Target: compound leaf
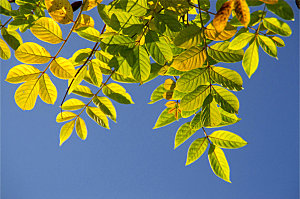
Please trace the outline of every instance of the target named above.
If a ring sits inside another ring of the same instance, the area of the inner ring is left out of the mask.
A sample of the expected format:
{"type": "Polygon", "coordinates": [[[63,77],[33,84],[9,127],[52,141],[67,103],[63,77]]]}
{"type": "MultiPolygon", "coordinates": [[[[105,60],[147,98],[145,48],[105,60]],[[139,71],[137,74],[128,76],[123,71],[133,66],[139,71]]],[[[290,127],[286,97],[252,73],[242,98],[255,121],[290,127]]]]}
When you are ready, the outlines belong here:
{"type": "Polygon", "coordinates": [[[219,130],[214,132],[210,135],[209,134],[209,138],[212,142],[215,145],[222,148],[234,149],[242,147],[246,145],[248,143],[239,136],[231,132],[222,130],[219,130]]]}
{"type": "Polygon", "coordinates": [[[8,73],[5,81],[12,83],[23,83],[21,82],[37,79],[41,72],[41,71],[34,67],[30,65],[20,64],[22,65],[18,65],[10,69],[8,73]]]}
{"type": "Polygon", "coordinates": [[[50,53],[44,48],[41,46],[35,43],[31,42],[28,42],[21,44],[15,52],[15,57],[21,62],[28,64],[43,64],[48,62],[49,60],[50,62],[51,57],[50,53]]]}
{"type": "Polygon", "coordinates": [[[34,108],[38,94],[39,94],[39,85],[37,81],[38,80],[31,80],[22,84],[16,91],[14,96],[16,104],[23,110],[30,110],[34,108]]]}
{"type": "Polygon", "coordinates": [[[63,125],[60,131],[60,146],[70,137],[73,131],[75,123],[75,120],[74,120],[72,121],[71,121],[63,125]]]}
{"type": "Polygon", "coordinates": [[[188,150],[187,156],[186,165],[188,165],[194,162],[201,157],[202,154],[204,153],[208,146],[208,142],[209,143],[206,137],[202,138],[199,138],[194,141],[190,146],[188,150]]]}
{"type": "Polygon", "coordinates": [[[39,80],[39,95],[42,100],[46,103],[50,104],[54,104],[57,98],[57,91],[55,86],[52,82],[49,76],[46,73],[42,75],[39,80]]]}

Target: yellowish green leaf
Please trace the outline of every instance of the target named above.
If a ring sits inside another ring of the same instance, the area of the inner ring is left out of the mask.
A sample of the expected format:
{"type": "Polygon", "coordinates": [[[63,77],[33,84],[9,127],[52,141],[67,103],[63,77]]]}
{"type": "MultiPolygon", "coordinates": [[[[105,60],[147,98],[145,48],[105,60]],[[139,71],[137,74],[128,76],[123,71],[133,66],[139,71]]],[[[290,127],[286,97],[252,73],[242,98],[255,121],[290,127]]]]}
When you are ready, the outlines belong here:
{"type": "Polygon", "coordinates": [[[0,40],[0,57],[5,60],[9,59],[11,57],[11,53],[9,48],[7,44],[1,39],[0,40]]]}
{"type": "Polygon", "coordinates": [[[70,137],[73,131],[75,123],[75,120],[74,120],[72,121],[71,121],[63,125],[60,131],[60,146],[70,137]]]}
{"type": "Polygon", "coordinates": [[[50,104],[54,104],[57,98],[57,91],[55,86],[52,82],[49,76],[45,73],[44,73],[39,80],[39,95],[42,100],[46,103],[50,104]]]}
{"type": "Polygon", "coordinates": [[[187,158],[186,163],[186,165],[188,165],[194,162],[201,157],[202,154],[204,153],[208,146],[208,142],[209,143],[206,137],[202,138],[199,138],[194,141],[190,146],[188,150],[187,158]]]}
{"type": "Polygon", "coordinates": [[[96,123],[105,128],[109,129],[109,125],[108,120],[106,116],[99,108],[93,107],[87,107],[86,112],[96,123]]]}
{"type": "Polygon", "coordinates": [[[64,24],[68,24],[72,22],[73,20],[73,10],[71,5],[68,0],[45,0],[45,4],[49,14],[53,19],[59,23],[64,24]]]}
{"type": "Polygon", "coordinates": [[[30,65],[20,64],[22,65],[18,65],[10,69],[8,73],[5,81],[12,83],[23,83],[21,82],[37,79],[41,72],[41,71],[34,67],[30,65]]]}
{"type": "Polygon", "coordinates": [[[15,52],[15,57],[21,62],[28,64],[43,64],[48,62],[49,60],[50,62],[51,57],[50,53],[44,48],[41,46],[35,43],[31,42],[26,42],[19,46],[17,50],[15,52]]]}
{"type": "Polygon", "coordinates": [[[79,138],[83,140],[85,140],[87,137],[87,128],[85,123],[83,119],[79,117],[76,120],[75,129],[76,127],[76,132],[79,138]]]}
{"type": "Polygon", "coordinates": [[[239,136],[231,132],[222,130],[221,130],[213,132],[210,136],[209,134],[209,139],[211,140],[213,144],[219,147],[224,148],[233,149],[242,147],[246,145],[248,143],[239,136]]]}
{"type": "Polygon", "coordinates": [[[76,114],[72,112],[66,112],[68,111],[59,113],[58,114],[56,118],[56,122],[59,123],[63,122],[68,121],[75,118],[77,116],[76,114]]]}

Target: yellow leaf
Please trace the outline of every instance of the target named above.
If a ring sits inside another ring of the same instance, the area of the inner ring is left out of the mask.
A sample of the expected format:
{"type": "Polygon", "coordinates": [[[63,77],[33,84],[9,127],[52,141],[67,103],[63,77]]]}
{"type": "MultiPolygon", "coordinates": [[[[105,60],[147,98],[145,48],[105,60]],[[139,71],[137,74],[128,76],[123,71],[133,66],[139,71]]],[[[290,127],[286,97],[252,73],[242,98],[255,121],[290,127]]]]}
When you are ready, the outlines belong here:
{"type": "Polygon", "coordinates": [[[172,67],[180,71],[188,71],[193,69],[202,67],[202,66],[206,60],[207,56],[204,48],[202,47],[194,46],[189,49],[183,52],[178,56],[176,57],[171,65],[171,67],[172,67]]]}
{"type": "Polygon", "coordinates": [[[167,90],[174,90],[174,89],[176,85],[175,81],[169,78],[165,80],[164,84],[164,88],[167,90]]]}
{"type": "Polygon", "coordinates": [[[59,112],[56,118],[56,122],[59,123],[67,121],[73,119],[77,116],[75,113],[71,112],[61,112],[60,114],[59,112]]]}
{"type": "Polygon", "coordinates": [[[30,29],[33,34],[34,35],[39,39],[45,42],[47,42],[53,44],[57,44],[63,41],[62,34],[62,32],[59,25],[51,18],[45,17],[43,17],[34,22],[30,29]]]}
{"type": "Polygon", "coordinates": [[[90,98],[94,96],[94,95],[90,89],[89,87],[81,85],[77,85],[76,88],[71,92],[73,93],[81,96],[84,97],[90,98]]]}
{"type": "Polygon", "coordinates": [[[50,68],[51,72],[57,77],[63,79],[69,79],[73,78],[76,73],[75,68],[71,62],[69,60],[62,57],[58,57],[60,58],[57,58],[51,63],[50,68]]]}
{"type": "Polygon", "coordinates": [[[94,27],[94,21],[92,17],[88,15],[84,14],[80,15],[80,16],[76,24],[75,29],[75,30],[80,28],[83,27],[94,27]]]}
{"type": "Polygon", "coordinates": [[[248,6],[246,2],[246,0],[235,0],[234,5],[234,7],[237,19],[246,27],[247,27],[250,21],[250,11],[248,6]]]}
{"type": "Polygon", "coordinates": [[[11,55],[10,49],[9,48],[7,44],[1,39],[0,40],[0,57],[5,60],[9,59],[11,55]]]}
{"type": "Polygon", "coordinates": [[[46,103],[50,104],[54,104],[57,98],[57,91],[55,86],[52,82],[49,76],[45,73],[46,74],[43,74],[39,80],[39,95],[42,100],[46,103]]]}
{"type": "Polygon", "coordinates": [[[69,94],[78,86],[85,76],[85,75],[87,71],[87,66],[85,66],[77,73],[76,77],[74,77],[72,81],[69,81],[71,85],[70,86],[68,94],[69,92],[69,94]]]}
{"type": "Polygon", "coordinates": [[[62,24],[68,24],[72,22],[73,20],[73,10],[71,5],[68,0],[45,0],[45,4],[50,16],[56,21],[62,24]]]}
{"type": "Polygon", "coordinates": [[[75,122],[74,120],[72,121],[71,121],[62,126],[61,130],[60,131],[60,146],[70,137],[73,131],[74,126],[75,122]]]}
{"type": "Polygon", "coordinates": [[[92,9],[102,2],[102,0],[83,0],[83,4],[84,8],[83,6],[83,11],[87,11],[92,9]]]}
{"type": "Polygon", "coordinates": [[[71,99],[70,99],[63,103],[62,107],[60,107],[64,110],[77,110],[83,108],[85,105],[85,103],[84,103],[80,100],[73,98],[71,99]]]}
{"type": "Polygon", "coordinates": [[[215,28],[218,31],[216,32],[221,32],[223,31],[227,24],[228,19],[231,14],[233,7],[233,1],[231,0],[226,2],[225,2],[219,10],[215,16],[215,17],[212,23],[215,28]]]}
{"type": "Polygon", "coordinates": [[[176,106],[177,102],[175,101],[169,101],[164,105],[168,108],[172,108],[176,106]]]}
{"type": "Polygon", "coordinates": [[[105,128],[109,129],[109,125],[108,120],[105,114],[105,113],[102,112],[101,109],[94,107],[87,107],[86,112],[89,116],[90,117],[98,124],[105,128]]]}
{"type": "Polygon", "coordinates": [[[267,4],[277,4],[278,2],[278,0],[258,0],[267,4]]]}
{"type": "Polygon", "coordinates": [[[80,139],[81,138],[83,140],[85,140],[87,136],[87,130],[86,125],[84,121],[84,120],[79,117],[78,117],[76,121],[76,132],[80,139]]]}
{"type": "Polygon", "coordinates": [[[101,86],[102,82],[103,79],[101,70],[99,66],[93,61],[91,61],[89,65],[89,69],[88,71],[91,78],[91,80],[93,83],[95,85],[99,87],[101,86]]]}
{"type": "Polygon", "coordinates": [[[37,79],[41,72],[41,71],[34,67],[30,65],[20,64],[22,65],[18,65],[9,70],[5,81],[12,83],[20,83],[31,80],[37,79]]]}
{"type": "Polygon", "coordinates": [[[31,42],[29,42],[21,44],[15,52],[15,57],[21,62],[29,64],[43,64],[48,62],[49,60],[50,62],[51,57],[50,53],[44,48],[41,46],[35,43],[31,42]]]}
{"type": "Polygon", "coordinates": [[[236,34],[237,30],[237,28],[233,26],[228,23],[227,24],[222,32],[217,32],[215,28],[212,24],[209,24],[206,28],[204,32],[207,39],[217,41],[222,41],[227,40],[231,38],[236,34]]]}
{"type": "Polygon", "coordinates": [[[16,90],[15,94],[14,98],[15,97],[16,104],[23,110],[30,110],[34,108],[39,91],[39,85],[37,81],[36,80],[32,80],[27,82],[26,82],[23,84],[16,90]]]}

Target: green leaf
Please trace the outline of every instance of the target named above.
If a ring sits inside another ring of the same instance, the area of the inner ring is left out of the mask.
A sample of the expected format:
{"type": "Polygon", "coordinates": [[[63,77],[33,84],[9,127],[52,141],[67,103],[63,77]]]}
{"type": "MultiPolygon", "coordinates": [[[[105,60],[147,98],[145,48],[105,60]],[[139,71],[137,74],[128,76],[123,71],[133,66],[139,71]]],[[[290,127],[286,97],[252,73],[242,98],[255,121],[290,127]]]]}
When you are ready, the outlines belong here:
{"type": "Polygon", "coordinates": [[[102,90],[103,94],[110,98],[110,99],[114,100],[119,103],[124,104],[134,104],[134,103],[131,98],[131,96],[127,93],[125,88],[124,88],[120,85],[115,83],[112,83],[105,85],[102,90]]]}
{"type": "Polygon", "coordinates": [[[80,49],[74,53],[72,57],[70,58],[69,59],[74,66],[78,66],[79,65],[84,64],[84,63],[89,56],[92,51],[92,49],[88,48],[84,48],[86,49],[80,49]]]}
{"type": "Polygon", "coordinates": [[[30,65],[20,64],[22,65],[18,65],[10,69],[8,73],[5,81],[9,82],[10,83],[23,83],[21,82],[37,79],[41,72],[41,71],[34,67],[30,65]]]}
{"type": "Polygon", "coordinates": [[[77,29],[76,28],[76,33],[81,37],[90,41],[97,42],[99,42],[101,38],[101,35],[99,31],[92,27],[82,27],[77,29]]]}
{"type": "Polygon", "coordinates": [[[151,68],[149,56],[146,50],[143,46],[137,45],[134,50],[134,54],[136,58],[136,61],[132,69],[132,74],[135,79],[141,83],[148,79],[148,78],[150,74],[151,68]]]}
{"type": "Polygon", "coordinates": [[[81,85],[77,85],[75,89],[71,92],[73,93],[80,96],[84,97],[89,98],[93,97],[94,95],[90,89],[89,87],[81,85]]]}
{"type": "Polygon", "coordinates": [[[21,44],[15,52],[15,57],[21,62],[28,64],[43,64],[48,62],[49,60],[50,62],[51,57],[50,53],[44,48],[41,46],[35,43],[31,42],[28,42],[21,44]]]}
{"type": "Polygon", "coordinates": [[[174,149],[175,149],[183,143],[189,138],[197,131],[193,129],[192,129],[190,125],[190,122],[186,122],[188,123],[183,124],[177,131],[175,138],[174,145],[174,149]]]}
{"type": "Polygon", "coordinates": [[[96,123],[105,128],[109,129],[109,125],[108,120],[106,116],[99,108],[93,107],[87,107],[86,112],[96,123]]]}
{"type": "Polygon", "coordinates": [[[45,73],[40,77],[39,82],[39,95],[40,97],[45,103],[50,104],[54,104],[57,98],[57,90],[55,86],[52,82],[49,76],[45,73]]]}
{"type": "Polygon", "coordinates": [[[214,59],[220,62],[232,63],[235,62],[241,61],[243,58],[244,52],[242,49],[238,50],[231,50],[228,48],[230,44],[231,43],[226,41],[224,42],[216,43],[208,48],[208,55],[214,59]]]}
{"type": "Polygon", "coordinates": [[[98,86],[99,87],[101,86],[102,82],[103,79],[102,74],[100,67],[96,64],[94,63],[96,62],[92,61],[89,64],[89,69],[88,71],[92,81],[94,85],[98,86]]]}
{"type": "Polygon", "coordinates": [[[231,90],[235,91],[239,91],[243,89],[242,87],[243,83],[242,77],[235,71],[233,70],[221,67],[211,67],[210,73],[210,77],[217,83],[231,90]]]}
{"type": "Polygon", "coordinates": [[[79,138],[83,140],[85,140],[87,136],[87,128],[85,123],[83,119],[79,117],[76,120],[76,126],[75,124],[76,130],[76,132],[79,138]]]}
{"type": "Polygon", "coordinates": [[[215,174],[222,179],[230,183],[231,183],[230,178],[230,169],[224,153],[220,148],[212,144],[211,144],[209,149],[208,156],[209,161],[212,169],[215,174]]]}
{"type": "Polygon", "coordinates": [[[6,0],[1,0],[0,3],[0,14],[7,15],[5,16],[10,16],[11,8],[11,7],[10,3],[6,0]]]}
{"type": "Polygon", "coordinates": [[[11,57],[11,53],[9,48],[7,44],[1,39],[0,40],[0,57],[5,60],[9,59],[11,57]]]}
{"type": "Polygon", "coordinates": [[[129,37],[128,37],[121,35],[112,35],[114,36],[110,36],[102,39],[101,42],[107,45],[114,45],[125,46],[129,48],[134,48],[135,44],[135,41],[133,40],[129,37]]]}
{"type": "MultiPolygon", "coordinates": [[[[202,108],[200,119],[201,117],[201,122],[203,125],[203,127],[217,127],[222,121],[220,113],[217,106],[216,102],[214,100],[209,103],[203,106],[203,110],[202,108]]],[[[208,98],[210,96],[209,94],[208,98]]]]}
{"type": "Polygon", "coordinates": [[[221,126],[226,126],[234,124],[240,121],[241,119],[236,116],[236,114],[232,114],[227,112],[221,108],[219,106],[219,110],[222,118],[222,122],[218,125],[221,126]]]}
{"type": "Polygon", "coordinates": [[[186,49],[188,49],[193,46],[196,46],[202,43],[203,39],[202,38],[202,30],[199,26],[195,25],[191,25],[186,28],[180,31],[180,32],[176,37],[174,41],[174,44],[179,47],[186,49]]]}
{"type": "Polygon", "coordinates": [[[11,48],[15,50],[23,43],[22,39],[18,32],[14,30],[7,30],[6,28],[2,28],[1,31],[1,33],[4,39],[11,48]]]}
{"type": "Polygon", "coordinates": [[[60,145],[59,143],[60,147],[71,135],[73,131],[75,123],[75,120],[74,120],[72,121],[71,121],[63,125],[60,131],[60,145]]]}
{"type": "Polygon", "coordinates": [[[214,94],[214,98],[218,104],[219,104],[221,108],[230,113],[238,113],[239,107],[239,103],[238,99],[234,94],[227,90],[222,87],[218,86],[213,86],[214,94]]]}
{"type": "Polygon", "coordinates": [[[264,18],[263,20],[263,24],[267,29],[280,35],[286,37],[291,35],[292,33],[292,31],[288,24],[276,18],[264,18]]]}
{"type": "Polygon", "coordinates": [[[53,61],[50,65],[50,69],[54,76],[55,76],[62,79],[70,79],[74,77],[76,73],[75,68],[71,62],[69,60],[62,57],[59,57],[54,60],[53,61]]]}
{"type": "Polygon", "coordinates": [[[181,106],[182,111],[192,111],[196,109],[201,107],[203,103],[205,98],[206,98],[210,91],[209,86],[205,85],[200,85],[202,86],[199,86],[193,91],[189,93],[182,98],[180,106],[181,106]]]}
{"type": "Polygon", "coordinates": [[[77,110],[83,108],[85,105],[85,103],[84,103],[80,100],[73,98],[71,99],[70,99],[64,102],[62,106],[61,105],[62,110],[77,110]]]}
{"type": "Polygon", "coordinates": [[[207,58],[206,52],[204,47],[203,47],[194,46],[189,49],[183,52],[178,56],[176,57],[171,65],[171,67],[172,67],[180,71],[188,71],[193,69],[202,67],[207,58]]]}
{"type": "Polygon", "coordinates": [[[190,125],[192,129],[197,130],[201,129],[203,127],[201,119],[201,112],[198,112],[193,118],[191,121],[190,125]]]}
{"type": "Polygon", "coordinates": [[[260,35],[258,37],[258,42],[262,49],[269,55],[273,57],[277,58],[277,48],[274,42],[273,41],[273,40],[266,36],[260,35]]]}
{"type": "Polygon", "coordinates": [[[63,41],[62,32],[59,25],[51,18],[45,17],[43,17],[34,22],[34,23],[30,28],[31,31],[33,35],[34,35],[39,39],[45,42],[47,42],[53,44],[57,44],[63,41]]]}
{"type": "Polygon", "coordinates": [[[186,163],[186,165],[188,165],[194,162],[201,157],[202,154],[204,153],[208,146],[208,142],[209,143],[206,137],[202,138],[199,138],[194,141],[190,146],[188,150],[187,158],[186,163]]]}
{"type": "Polygon", "coordinates": [[[187,72],[180,77],[176,83],[176,90],[184,92],[190,92],[196,89],[198,86],[203,85],[207,85],[209,82],[209,78],[208,69],[206,68],[199,68],[187,72]]]}
{"type": "Polygon", "coordinates": [[[101,111],[115,122],[116,122],[117,113],[116,112],[115,108],[112,103],[108,98],[104,97],[98,97],[98,96],[93,98],[93,101],[96,106],[101,109],[101,111]]]}
{"type": "Polygon", "coordinates": [[[242,64],[245,71],[249,78],[251,77],[256,70],[258,66],[259,60],[258,47],[258,43],[256,39],[256,37],[251,43],[245,53],[242,64]]]}
{"type": "Polygon", "coordinates": [[[275,36],[272,36],[268,38],[271,38],[277,47],[284,47],[285,45],[284,41],[280,38],[275,36]]]}
{"type": "MultiPolygon", "coordinates": [[[[174,122],[174,121],[178,121],[177,120],[174,113],[169,113],[169,111],[173,108],[166,108],[159,116],[153,129],[156,129],[167,125],[174,122]]],[[[178,117],[179,120],[181,118],[181,114],[179,114],[178,117]]]]}
{"type": "Polygon", "coordinates": [[[159,64],[164,65],[168,62],[172,61],[173,57],[173,55],[172,51],[170,47],[166,41],[163,37],[159,37],[157,33],[153,31],[149,31],[146,35],[145,37],[146,47],[152,58],[159,64]]]}
{"type": "Polygon", "coordinates": [[[246,145],[248,143],[239,136],[231,132],[222,130],[221,130],[213,132],[210,136],[209,134],[209,138],[212,142],[215,145],[222,148],[234,149],[242,147],[246,145]]]}
{"type": "Polygon", "coordinates": [[[72,85],[69,85],[69,90],[68,92],[69,94],[73,92],[74,89],[75,91],[75,89],[81,82],[84,78],[87,71],[87,66],[84,66],[84,67],[78,70],[77,73],[72,80],[69,80],[69,83],[72,85]]]}
{"type": "Polygon", "coordinates": [[[149,104],[152,104],[162,99],[163,99],[163,95],[166,91],[165,87],[164,89],[164,84],[162,84],[159,86],[152,92],[149,104]]]}
{"type": "MultiPolygon", "coordinates": [[[[216,11],[218,11],[227,0],[217,0],[216,3],[216,11]]],[[[255,0],[255,1],[256,1],[257,0],[255,0]]]]}
{"type": "Polygon", "coordinates": [[[246,0],[246,1],[249,7],[250,6],[259,6],[263,4],[264,3],[259,0],[246,0]]]}
{"type": "Polygon", "coordinates": [[[231,50],[238,50],[244,48],[255,36],[255,34],[247,32],[246,33],[242,33],[237,36],[231,41],[229,46],[227,47],[231,50]]]}
{"type": "Polygon", "coordinates": [[[124,11],[128,12],[133,15],[136,16],[144,16],[147,12],[148,7],[147,0],[122,0],[115,4],[115,9],[122,9],[124,11]]]}
{"type": "Polygon", "coordinates": [[[272,12],[283,19],[288,20],[294,20],[294,15],[293,10],[289,4],[286,1],[282,0],[278,0],[278,3],[274,4],[266,4],[268,10],[272,12]]]}
{"type": "Polygon", "coordinates": [[[69,112],[65,111],[67,112],[62,112],[58,114],[56,118],[56,122],[59,123],[63,122],[68,121],[75,118],[77,116],[76,114],[72,112],[69,112]]]}
{"type": "Polygon", "coordinates": [[[121,75],[126,78],[132,76],[132,74],[131,69],[132,71],[131,65],[133,61],[130,56],[126,57],[116,56],[109,61],[108,66],[111,68],[113,68],[117,71],[114,73],[121,75]]]}

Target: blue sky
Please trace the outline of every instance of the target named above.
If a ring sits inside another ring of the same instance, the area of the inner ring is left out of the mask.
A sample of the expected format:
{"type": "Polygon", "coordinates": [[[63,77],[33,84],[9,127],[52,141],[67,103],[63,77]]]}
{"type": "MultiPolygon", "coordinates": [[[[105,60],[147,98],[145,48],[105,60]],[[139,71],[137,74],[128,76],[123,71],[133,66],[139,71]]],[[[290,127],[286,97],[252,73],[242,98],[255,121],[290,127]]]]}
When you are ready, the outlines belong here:
{"type": "MultiPolygon", "coordinates": [[[[4,82],[7,73],[10,68],[21,63],[13,58],[1,64],[1,199],[97,199],[101,198],[110,199],[121,198],[140,199],[193,198],[254,199],[295,199],[299,194],[299,58],[299,16],[294,1],[290,1],[296,15],[296,22],[288,22],[293,31],[293,36],[284,39],[287,47],[277,49],[279,61],[268,56],[260,48],[260,57],[259,68],[249,81],[240,63],[219,65],[237,70],[243,76],[245,89],[237,94],[241,105],[239,115],[242,119],[239,123],[221,129],[232,131],[244,138],[249,143],[246,147],[236,150],[224,150],[231,169],[231,184],[225,182],[215,176],[209,166],[206,152],[200,159],[190,166],[185,166],[186,153],[192,141],[204,135],[200,130],[178,149],[173,150],[175,133],[184,120],[156,130],[152,129],[159,114],[164,108],[164,102],[148,105],[151,93],[165,78],[158,78],[142,86],[125,84],[126,88],[135,101],[135,105],[122,105],[114,103],[117,110],[117,124],[110,122],[111,130],[104,129],[85,116],[89,133],[86,141],[81,141],[74,132],[70,139],[61,147],[59,147],[59,133],[61,126],[54,121],[59,109],[59,105],[67,85],[65,81],[52,78],[58,89],[58,100],[55,106],[47,105],[38,99],[34,110],[25,112],[18,108],[14,101],[14,93],[18,86],[4,82]]],[[[75,49],[93,47],[93,42],[86,42],[74,34],[60,56],[70,57],[75,49]]],[[[41,45],[51,52],[56,52],[60,45],[52,45],[42,42],[41,45]]],[[[25,41],[37,41],[28,30],[23,37],[25,41]]],[[[92,16],[96,19],[97,14],[95,9],[92,16]]],[[[103,24],[99,24],[95,27],[100,30],[103,24]]],[[[63,31],[67,33],[68,25],[63,31]]],[[[39,69],[46,67],[40,64],[39,69]]],[[[208,133],[214,132],[208,128],[208,133]]]]}

